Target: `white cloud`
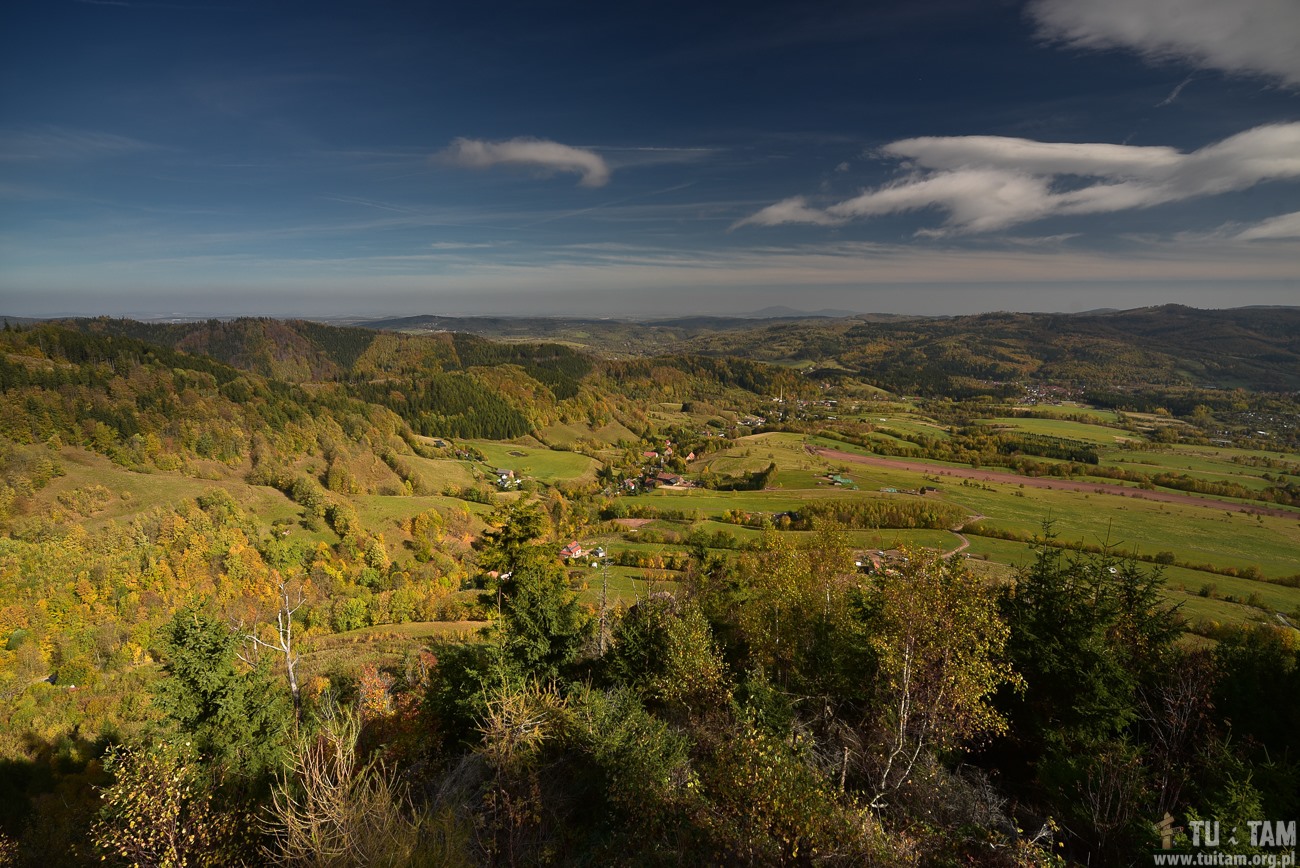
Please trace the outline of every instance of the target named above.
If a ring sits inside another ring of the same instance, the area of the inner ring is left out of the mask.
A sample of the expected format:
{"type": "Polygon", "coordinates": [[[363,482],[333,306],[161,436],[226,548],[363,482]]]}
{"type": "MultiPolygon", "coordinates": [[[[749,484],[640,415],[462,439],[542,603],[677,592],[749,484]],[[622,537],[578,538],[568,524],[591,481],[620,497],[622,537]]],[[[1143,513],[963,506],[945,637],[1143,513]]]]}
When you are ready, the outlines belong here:
{"type": "Polygon", "coordinates": [[[1093,49],[1129,48],[1152,60],[1178,60],[1228,72],[1266,75],[1295,86],[1300,84],[1300,3],[1290,0],[1035,0],[1028,8],[1043,38],[1075,47],[1093,49]]]}
{"type": "Polygon", "coordinates": [[[767,206],[756,213],[734,224],[732,228],[738,228],[745,225],[773,226],[788,223],[805,223],[819,225],[835,225],[845,222],[845,218],[809,206],[805,197],[797,196],[767,206]]]}
{"type": "Polygon", "coordinates": [[[1267,219],[1238,233],[1234,238],[1241,240],[1287,239],[1300,238],[1300,210],[1267,219]]]}
{"type": "Polygon", "coordinates": [[[580,185],[590,187],[604,186],[609,180],[610,170],[604,159],[593,151],[575,147],[548,140],[529,138],[518,138],[497,142],[463,138],[457,138],[437,156],[449,164],[471,168],[488,168],[500,165],[530,166],[553,172],[572,172],[581,175],[580,185]]]}
{"type": "Polygon", "coordinates": [[[911,138],[884,146],[881,155],[898,159],[912,172],[900,180],[819,209],[800,196],[767,207],[735,225],[776,225],[784,223],[835,225],[854,219],[932,208],[947,212],[944,227],[924,234],[976,233],[993,231],[1051,216],[1111,213],[1246,189],[1264,181],[1300,178],[1300,123],[1260,126],[1187,154],[1170,147],[1143,147],[1097,143],[1051,143],[992,136],[911,138]]]}

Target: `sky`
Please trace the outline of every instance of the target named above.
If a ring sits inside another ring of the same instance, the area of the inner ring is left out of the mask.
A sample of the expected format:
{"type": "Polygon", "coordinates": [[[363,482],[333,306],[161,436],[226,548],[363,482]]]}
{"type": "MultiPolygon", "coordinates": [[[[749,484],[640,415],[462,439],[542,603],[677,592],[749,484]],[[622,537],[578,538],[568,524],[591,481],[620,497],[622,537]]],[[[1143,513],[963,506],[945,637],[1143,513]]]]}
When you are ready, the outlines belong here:
{"type": "Polygon", "coordinates": [[[776,305],[805,310],[946,314],[1001,310],[1078,311],[1178,303],[1207,308],[1300,303],[1300,2],[1290,0],[901,0],[897,2],[524,2],[8,0],[0,11],[0,313],[9,315],[212,316],[581,315],[606,317],[744,313],[776,305]]]}

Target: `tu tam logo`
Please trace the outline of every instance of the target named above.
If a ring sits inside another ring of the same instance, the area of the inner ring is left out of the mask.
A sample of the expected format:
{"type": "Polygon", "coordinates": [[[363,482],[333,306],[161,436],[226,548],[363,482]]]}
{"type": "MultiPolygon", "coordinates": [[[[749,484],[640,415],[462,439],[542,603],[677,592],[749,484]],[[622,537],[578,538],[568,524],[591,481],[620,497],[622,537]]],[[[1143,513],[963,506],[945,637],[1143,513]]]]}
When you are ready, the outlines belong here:
{"type": "MultiPolygon", "coordinates": [[[[1297,842],[1297,821],[1279,821],[1256,820],[1247,822],[1250,847],[1295,847],[1297,842]]],[[[1238,827],[1234,826],[1227,830],[1228,838],[1226,842],[1222,841],[1222,831],[1219,820],[1194,820],[1187,823],[1193,847],[1218,847],[1224,843],[1233,845],[1246,842],[1238,838],[1238,827]]]]}

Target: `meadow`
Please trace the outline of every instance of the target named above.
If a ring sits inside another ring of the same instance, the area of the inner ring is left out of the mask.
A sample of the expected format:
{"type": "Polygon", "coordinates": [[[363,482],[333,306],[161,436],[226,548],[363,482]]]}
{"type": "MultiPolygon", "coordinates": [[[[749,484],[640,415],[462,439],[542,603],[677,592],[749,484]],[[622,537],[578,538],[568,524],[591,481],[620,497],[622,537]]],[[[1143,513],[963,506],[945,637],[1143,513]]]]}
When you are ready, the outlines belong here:
{"type": "MultiPolygon", "coordinates": [[[[1300,510],[1293,516],[1249,515],[1240,511],[1241,502],[1224,499],[1222,508],[990,481],[960,480],[940,475],[953,463],[929,462],[934,472],[919,472],[832,460],[807,452],[808,445],[868,456],[869,450],[833,439],[786,433],[767,433],[737,438],[727,450],[709,454],[691,467],[696,472],[707,468],[725,476],[757,471],[774,462],[778,468],[767,491],[724,492],[701,489],[658,489],[634,501],[681,512],[711,532],[720,528],[747,540],[754,532],[713,521],[729,510],[769,515],[798,510],[803,504],[845,499],[890,497],[916,499],[914,494],[881,494],[881,489],[917,490],[923,485],[939,489],[924,496],[962,507],[987,533],[1032,539],[1048,520],[1059,543],[1151,559],[1170,559],[1210,570],[1168,565],[1163,573],[1170,597],[1184,603],[1188,616],[1229,623],[1266,618],[1269,612],[1300,613],[1300,589],[1270,582],[1300,575],[1300,510]],[[829,484],[826,474],[840,472],[857,484],[859,491],[829,484]],[[1234,570],[1241,575],[1223,575],[1212,570],[1234,570]]],[[[1262,475],[1270,470],[1242,462],[1269,459],[1294,462],[1298,456],[1237,449],[1178,446],[1142,452],[1113,445],[1103,449],[1103,462],[1115,466],[1139,465],[1151,471],[1177,471],[1210,481],[1227,479],[1257,490],[1270,483],[1262,475]]],[[[1027,432],[1109,445],[1132,435],[1111,427],[1061,419],[1024,419],[1005,417],[990,421],[1027,432]]],[[[1024,565],[1032,556],[1027,542],[968,533],[971,558],[1012,567],[1024,565]]],[[[940,531],[876,531],[871,541],[854,532],[854,545],[889,549],[895,540],[949,551],[957,545],[953,535],[940,531]]],[[[1114,415],[1100,414],[1103,420],[1113,423],[1114,415]]]]}
{"type": "Polygon", "coordinates": [[[533,479],[547,484],[559,481],[577,481],[593,478],[598,465],[596,460],[576,452],[562,451],[504,442],[475,440],[463,441],[464,445],[471,446],[479,450],[485,457],[490,469],[509,469],[525,479],[533,479]]]}

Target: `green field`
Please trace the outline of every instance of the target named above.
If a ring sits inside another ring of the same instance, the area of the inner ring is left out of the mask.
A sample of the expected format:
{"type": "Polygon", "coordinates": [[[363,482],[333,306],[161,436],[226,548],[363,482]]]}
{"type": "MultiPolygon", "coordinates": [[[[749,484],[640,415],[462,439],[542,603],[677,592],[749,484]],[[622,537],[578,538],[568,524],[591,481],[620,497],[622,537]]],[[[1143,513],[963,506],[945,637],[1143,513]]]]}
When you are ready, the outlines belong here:
{"type": "Polygon", "coordinates": [[[574,423],[555,423],[541,430],[539,434],[542,440],[549,444],[571,447],[581,440],[591,441],[608,446],[613,446],[623,442],[636,443],[639,439],[638,435],[618,422],[612,422],[599,428],[591,428],[585,425],[574,423]]]}
{"type": "Polygon", "coordinates": [[[1092,418],[1101,423],[1116,423],[1120,422],[1120,416],[1113,410],[1095,408],[1085,405],[1066,402],[1060,405],[1047,405],[1015,406],[1013,410],[1033,413],[1037,415],[1057,417],[1074,416],[1084,416],[1092,418]]]}
{"type": "Polygon", "coordinates": [[[596,460],[578,453],[489,441],[464,441],[482,452],[492,469],[500,468],[512,470],[526,479],[530,478],[546,483],[594,478],[594,473],[599,464],[596,460]]]}
{"type": "Polygon", "coordinates": [[[397,667],[405,656],[433,642],[444,641],[475,641],[489,622],[475,621],[448,621],[444,622],[413,622],[383,625],[336,634],[311,637],[302,643],[299,672],[300,683],[307,684],[316,676],[338,675],[355,679],[366,664],[388,669],[397,667]]]}
{"type": "MultiPolygon", "coordinates": [[[[607,605],[613,608],[627,608],[644,599],[651,593],[662,592],[674,592],[680,589],[679,575],[673,571],[611,566],[608,571],[608,588],[607,605]]],[[[599,607],[602,589],[602,577],[600,568],[589,568],[582,578],[574,580],[580,604],[595,609],[599,607]]]]}
{"type": "Polygon", "coordinates": [[[113,494],[106,506],[81,523],[90,531],[110,521],[124,521],[153,507],[174,504],[196,497],[214,488],[223,488],[244,508],[263,517],[268,524],[276,519],[297,517],[301,509],[280,492],[270,487],[249,485],[228,469],[219,478],[202,479],[165,472],[141,473],[128,470],[95,453],[73,448],[64,448],[60,454],[67,475],[52,480],[39,494],[40,501],[55,502],[59,496],[87,486],[102,485],[113,494]]]}
{"type": "Polygon", "coordinates": [[[1011,417],[976,420],[977,424],[993,426],[1033,434],[1110,445],[1127,440],[1137,439],[1132,433],[1118,429],[1063,419],[1050,419],[1011,417]]]}
{"type": "MultiPolygon", "coordinates": [[[[468,512],[473,518],[491,512],[493,506],[442,496],[402,496],[362,495],[352,499],[362,523],[367,527],[384,533],[413,516],[434,508],[443,514],[462,511],[468,512]]],[[[482,521],[472,521],[472,526],[477,530],[482,528],[482,521]]]]}
{"type": "MultiPolygon", "coordinates": [[[[1256,569],[1265,577],[1280,578],[1300,574],[1300,517],[1249,516],[1239,512],[1237,503],[1225,500],[1223,509],[995,482],[962,481],[936,475],[946,465],[937,461],[931,474],[828,461],[805,452],[804,443],[861,454],[867,450],[830,439],[780,433],[739,438],[729,449],[699,464],[729,475],[760,470],[775,460],[779,468],[768,491],[657,490],[635,500],[702,519],[714,518],[727,510],[769,514],[793,510],[808,502],[881,496],[880,488],[914,489],[929,484],[941,489],[936,496],[983,518],[984,526],[1030,536],[1040,533],[1044,519],[1051,519],[1062,542],[1113,546],[1116,551],[1149,557],[1171,551],[1179,562],[1223,568],[1256,569]],[[828,470],[846,473],[861,488],[858,492],[828,485],[823,477],[828,470]]],[[[1292,612],[1300,603],[1300,589],[1172,566],[1165,573],[1171,596],[1190,599],[1189,606],[1223,621],[1259,616],[1261,610],[1227,600],[1202,597],[1196,593],[1206,584],[1215,585],[1218,596],[1253,601],[1273,611],[1292,612]]],[[[1232,455],[1262,453],[1185,446],[1143,453],[1114,447],[1103,450],[1109,462],[1145,462],[1143,470],[1175,469],[1208,479],[1231,480],[1257,489],[1266,484],[1261,469],[1231,462],[1232,455]]],[[[1037,433],[1101,443],[1116,438],[1115,429],[1058,419],[1001,419],[1037,433]]],[[[1030,560],[1026,544],[972,536],[968,554],[978,563],[1022,564],[1030,560]]],[[[947,551],[957,546],[951,535],[932,531],[938,538],[907,540],[947,551]]],[[[870,547],[891,548],[890,534],[904,539],[924,532],[880,531],[881,540],[870,547]]],[[[723,525],[705,522],[710,530],[723,525]]]]}
{"type": "Polygon", "coordinates": [[[468,488],[474,486],[477,482],[471,462],[449,459],[429,459],[414,455],[402,456],[402,461],[416,473],[424,484],[427,490],[441,492],[450,487],[468,488]]]}
{"type": "MultiPolygon", "coordinates": [[[[1232,461],[1233,457],[1259,454],[1244,451],[1182,445],[1165,450],[1136,452],[1125,450],[1105,451],[1102,456],[1101,464],[1146,473],[1151,475],[1167,472],[1183,474],[1211,482],[1229,482],[1254,490],[1263,490],[1272,484],[1261,475],[1266,472],[1275,473],[1264,467],[1256,467],[1232,461]]],[[[1295,456],[1289,456],[1291,461],[1300,460],[1295,456]]]]}

